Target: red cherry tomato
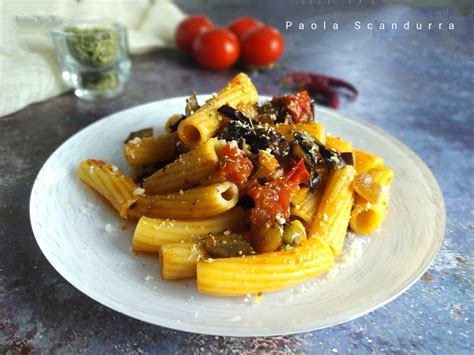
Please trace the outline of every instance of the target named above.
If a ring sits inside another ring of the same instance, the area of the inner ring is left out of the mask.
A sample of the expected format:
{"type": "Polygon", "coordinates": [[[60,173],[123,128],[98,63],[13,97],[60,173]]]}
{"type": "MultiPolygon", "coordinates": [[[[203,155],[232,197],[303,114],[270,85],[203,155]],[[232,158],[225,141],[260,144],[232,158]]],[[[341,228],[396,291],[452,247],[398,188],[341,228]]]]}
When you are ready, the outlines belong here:
{"type": "Polygon", "coordinates": [[[193,15],[186,18],[180,22],[176,30],[175,37],[175,41],[178,48],[185,53],[190,54],[192,53],[193,45],[194,40],[200,33],[213,27],[212,22],[206,17],[202,15],[193,15]]]}
{"type": "Polygon", "coordinates": [[[246,33],[250,30],[254,29],[254,28],[263,26],[263,23],[251,17],[243,17],[236,19],[228,26],[228,30],[235,34],[239,40],[240,41],[246,33]]]}
{"type": "Polygon", "coordinates": [[[259,66],[266,66],[278,61],[284,50],[284,41],[280,32],[272,26],[262,26],[249,31],[243,36],[241,44],[241,58],[244,63],[248,65],[259,66]]]}
{"type": "Polygon", "coordinates": [[[193,56],[198,63],[204,68],[217,70],[229,68],[237,61],[240,51],[240,46],[238,41],[234,34],[224,29],[218,28],[213,28],[199,35],[194,42],[193,49],[193,56]]]}

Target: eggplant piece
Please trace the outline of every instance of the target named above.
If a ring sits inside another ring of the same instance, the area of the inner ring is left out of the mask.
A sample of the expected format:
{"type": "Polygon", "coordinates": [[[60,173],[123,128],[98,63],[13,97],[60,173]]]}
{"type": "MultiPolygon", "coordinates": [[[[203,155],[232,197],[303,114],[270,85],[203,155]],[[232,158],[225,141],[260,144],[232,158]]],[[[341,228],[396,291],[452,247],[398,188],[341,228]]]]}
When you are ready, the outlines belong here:
{"type": "Polygon", "coordinates": [[[251,118],[247,116],[242,112],[232,107],[227,105],[222,105],[218,110],[219,113],[232,120],[240,121],[246,124],[250,124],[252,126],[258,123],[259,122],[254,122],[251,118]]]}
{"type": "Polygon", "coordinates": [[[328,167],[319,153],[319,150],[314,148],[312,144],[305,140],[296,140],[291,142],[292,149],[291,153],[299,159],[303,158],[306,165],[309,169],[310,173],[309,186],[312,192],[315,192],[320,185],[324,179],[328,174],[328,167]]]}
{"type": "Polygon", "coordinates": [[[290,123],[292,118],[290,114],[286,110],[282,104],[282,102],[277,100],[277,97],[275,97],[270,101],[268,101],[257,107],[257,119],[262,123],[274,124],[281,123],[290,123]]]}
{"type": "Polygon", "coordinates": [[[219,132],[218,137],[227,141],[235,140],[238,141],[240,147],[242,150],[244,146],[248,147],[248,151],[251,151],[250,147],[247,143],[248,138],[255,134],[254,128],[257,123],[247,116],[242,112],[232,107],[227,105],[223,105],[217,111],[232,121],[219,132]]]}
{"type": "Polygon", "coordinates": [[[340,158],[344,161],[345,165],[349,165],[353,166],[354,164],[354,157],[352,152],[344,152],[340,153],[340,158]]]}
{"type": "Polygon", "coordinates": [[[290,151],[290,147],[289,143],[275,128],[271,127],[266,128],[264,127],[257,127],[253,130],[253,134],[249,136],[246,140],[251,148],[252,152],[257,154],[261,150],[265,150],[269,149],[271,154],[278,158],[282,158],[287,157],[290,151]]]}
{"type": "Polygon", "coordinates": [[[238,141],[245,140],[245,142],[249,147],[252,153],[257,154],[261,150],[270,150],[271,154],[278,158],[286,157],[290,151],[290,147],[288,142],[274,127],[256,126],[252,120],[239,111],[229,106],[225,105],[219,108],[219,112],[227,117],[231,118],[230,123],[219,131],[217,138],[229,141],[235,140],[238,141]]]}
{"type": "Polygon", "coordinates": [[[255,254],[255,252],[248,241],[240,234],[228,234],[230,235],[222,234],[216,235],[208,234],[204,239],[204,246],[206,250],[210,257],[215,258],[224,258],[255,254]]]}
{"type": "Polygon", "coordinates": [[[186,100],[185,113],[186,117],[190,116],[200,108],[200,106],[197,100],[196,94],[197,93],[193,92],[190,97],[186,100]]]}
{"type": "Polygon", "coordinates": [[[316,139],[302,132],[297,131],[292,134],[294,138],[297,143],[302,149],[310,158],[313,164],[318,164],[322,162],[326,163],[330,168],[341,168],[346,165],[344,159],[341,158],[340,154],[333,150],[328,148],[316,139]]]}
{"type": "Polygon", "coordinates": [[[200,108],[200,104],[199,106],[197,99],[196,94],[194,91],[190,97],[186,99],[185,114],[180,116],[180,117],[177,121],[172,124],[171,123],[168,127],[171,132],[176,132],[181,122],[191,115],[200,108]]]}
{"type": "Polygon", "coordinates": [[[233,120],[226,126],[221,129],[217,136],[220,140],[221,139],[228,141],[237,140],[235,141],[245,140],[253,134],[252,127],[244,122],[237,120],[233,120]]]}
{"type": "Polygon", "coordinates": [[[333,150],[326,148],[323,144],[316,140],[315,141],[319,149],[319,152],[324,159],[327,165],[328,164],[331,168],[338,167],[342,167],[345,165],[344,161],[340,158],[339,154],[333,150]]]}
{"type": "Polygon", "coordinates": [[[252,198],[247,194],[239,198],[239,200],[236,206],[240,206],[244,208],[245,209],[250,209],[256,206],[252,198]]]}
{"type": "Polygon", "coordinates": [[[316,139],[302,132],[297,131],[292,134],[295,139],[292,143],[293,147],[292,152],[296,155],[305,159],[305,163],[310,167],[311,175],[309,184],[312,191],[315,191],[323,181],[325,181],[330,169],[341,168],[346,165],[345,160],[336,152],[326,147],[316,139]]]}
{"type": "Polygon", "coordinates": [[[317,172],[312,169],[311,170],[310,174],[311,174],[309,182],[310,191],[315,192],[319,185],[321,184],[322,180],[320,173],[317,172]]]}
{"type": "Polygon", "coordinates": [[[252,231],[251,238],[252,236],[252,244],[255,249],[259,253],[266,253],[271,252],[277,250],[282,246],[283,242],[283,234],[284,228],[280,225],[272,225],[264,224],[255,227],[252,231]]]}
{"type": "Polygon", "coordinates": [[[324,162],[319,151],[319,147],[315,143],[313,138],[302,132],[298,131],[293,133],[294,141],[292,141],[292,147],[294,151],[298,157],[303,157],[308,165],[312,166],[320,164],[324,162]]]}
{"type": "Polygon", "coordinates": [[[136,138],[145,138],[153,136],[153,128],[151,127],[147,128],[145,128],[137,131],[131,132],[127,138],[125,139],[124,143],[129,143],[127,142],[131,141],[136,138]]]}
{"type": "Polygon", "coordinates": [[[183,120],[187,118],[187,116],[185,115],[181,115],[179,119],[175,122],[174,123],[169,125],[168,128],[170,129],[170,133],[175,132],[176,132],[180,124],[183,120]]]}
{"type": "Polygon", "coordinates": [[[178,141],[175,146],[173,150],[176,157],[178,157],[183,154],[187,153],[189,150],[189,148],[185,146],[183,142],[179,140],[178,141]]]}

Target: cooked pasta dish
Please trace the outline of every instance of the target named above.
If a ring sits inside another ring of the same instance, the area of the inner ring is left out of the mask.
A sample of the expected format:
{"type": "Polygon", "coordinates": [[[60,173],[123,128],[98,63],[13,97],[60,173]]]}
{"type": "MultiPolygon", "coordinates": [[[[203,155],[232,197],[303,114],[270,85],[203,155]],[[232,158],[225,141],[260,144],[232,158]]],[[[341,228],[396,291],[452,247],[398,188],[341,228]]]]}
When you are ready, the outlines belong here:
{"type": "Polygon", "coordinates": [[[221,90],[200,106],[194,93],[187,99],[184,113],[169,117],[163,134],[154,135],[151,127],[129,133],[123,145],[124,155],[131,168],[132,176],[127,176],[111,163],[93,159],[84,160],[76,170],[79,178],[107,200],[123,218],[137,222],[132,241],[133,251],[159,255],[162,278],[168,280],[196,278],[198,291],[217,296],[236,296],[273,291],[289,287],[329,270],[334,264],[334,258],[341,253],[348,228],[358,234],[370,234],[378,229],[386,215],[393,170],[384,166],[384,159],[372,153],[355,148],[350,142],[340,137],[327,134],[315,116],[313,102],[306,91],[276,97],[264,102],[259,101],[257,91],[247,75],[240,73],[221,90]]]}

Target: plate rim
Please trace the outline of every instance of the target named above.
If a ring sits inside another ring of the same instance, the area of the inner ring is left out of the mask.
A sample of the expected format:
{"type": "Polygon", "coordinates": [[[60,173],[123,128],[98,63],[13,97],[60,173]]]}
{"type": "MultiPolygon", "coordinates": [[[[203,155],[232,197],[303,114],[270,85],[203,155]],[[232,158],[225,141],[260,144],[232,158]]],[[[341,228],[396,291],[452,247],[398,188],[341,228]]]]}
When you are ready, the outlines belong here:
{"type": "MultiPolygon", "coordinates": [[[[218,336],[247,337],[272,336],[298,334],[333,327],[353,320],[370,313],[388,304],[401,295],[420,279],[432,264],[444,241],[446,228],[446,209],[444,197],[441,189],[432,171],[418,155],[396,137],[371,123],[349,114],[318,105],[314,106],[321,115],[325,113],[338,115],[350,120],[360,126],[364,126],[374,131],[386,140],[393,142],[414,162],[425,180],[433,187],[440,197],[437,207],[441,217],[439,230],[437,230],[438,242],[429,257],[425,258],[425,262],[419,273],[396,289],[390,297],[362,311],[342,320],[329,325],[317,326],[303,326],[297,330],[283,331],[276,331],[266,328],[258,334],[249,335],[245,334],[231,334],[227,331],[215,332],[209,328],[217,328],[206,325],[195,326],[190,323],[169,323],[165,318],[161,318],[162,322],[156,322],[156,318],[142,318],[137,315],[115,306],[106,296],[102,297],[100,292],[86,287],[75,280],[72,275],[66,272],[57,265],[47,250],[46,245],[36,236],[42,232],[38,231],[34,203],[34,195],[40,184],[39,178],[45,166],[51,161],[64,145],[85,130],[90,129],[106,120],[113,120],[115,115],[121,115],[129,111],[163,102],[174,100],[180,100],[184,103],[187,96],[178,96],[139,104],[110,114],[82,128],[69,137],[56,148],[43,163],[36,176],[30,192],[29,207],[30,222],[35,239],[42,253],[46,259],[59,275],[80,292],[95,301],[112,310],[143,322],[179,331],[191,333],[218,336]],[[193,329],[199,327],[199,330],[193,329]]],[[[212,94],[199,94],[198,99],[207,99],[212,94]]],[[[264,95],[260,95],[258,100],[265,100],[271,97],[264,95]]]]}

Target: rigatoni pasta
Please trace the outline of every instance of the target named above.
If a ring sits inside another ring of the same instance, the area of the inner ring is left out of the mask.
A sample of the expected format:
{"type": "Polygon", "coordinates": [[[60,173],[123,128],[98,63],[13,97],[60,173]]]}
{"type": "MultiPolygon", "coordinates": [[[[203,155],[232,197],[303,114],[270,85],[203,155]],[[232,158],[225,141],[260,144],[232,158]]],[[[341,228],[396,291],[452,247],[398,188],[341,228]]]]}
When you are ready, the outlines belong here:
{"type": "Polygon", "coordinates": [[[375,202],[371,202],[361,196],[357,196],[351,216],[350,223],[351,228],[358,234],[370,234],[377,230],[380,226],[385,216],[387,209],[390,193],[390,187],[394,174],[391,169],[384,167],[369,169],[367,173],[372,179],[375,185],[380,187],[380,196],[375,202]]]}
{"type": "Polygon", "coordinates": [[[138,196],[135,202],[129,207],[128,214],[131,219],[138,219],[144,216],[162,218],[189,219],[203,218],[214,216],[229,210],[237,204],[238,200],[238,188],[234,183],[228,182],[224,182],[206,186],[198,187],[184,191],[161,195],[145,196],[138,196]]]}
{"type": "Polygon", "coordinates": [[[199,185],[201,181],[209,177],[214,172],[219,161],[216,151],[216,146],[220,142],[216,139],[210,139],[204,144],[182,155],[172,163],[157,171],[152,175],[144,180],[143,186],[147,194],[160,194],[188,189],[199,185]]]}
{"type": "Polygon", "coordinates": [[[159,257],[162,278],[166,280],[176,280],[194,278],[196,274],[197,263],[202,259],[206,258],[207,254],[203,246],[197,243],[189,242],[185,243],[168,243],[162,246],[161,245],[159,257]]]}
{"type": "Polygon", "coordinates": [[[136,166],[151,165],[161,161],[165,161],[173,159],[175,156],[175,148],[178,141],[178,137],[176,133],[170,134],[162,134],[157,136],[141,138],[136,138],[124,144],[124,154],[128,163],[132,166],[136,166]]]}
{"type": "Polygon", "coordinates": [[[326,226],[325,233],[321,234],[316,234],[315,237],[328,244],[335,255],[339,255],[342,250],[349,223],[354,197],[353,199],[353,194],[349,194],[335,213],[335,218],[326,226]]]}
{"type": "Polygon", "coordinates": [[[349,221],[348,214],[344,212],[352,208],[353,194],[353,189],[352,185],[357,171],[351,166],[345,166],[344,168],[334,171],[329,178],[316,215],[310,228],[310,236],[322,239],[331,247],[336,256],[342,250],[343,240],[337,232],[339,228],[343,228],[345,236],[349,221]],[[347,216],[347,218],[341,218],[347,216]]]}
{"type": "Polygon", "coordinates": [[[256,89],[246,74],[241,73],[231,80],[227,86],[223,88],[220,92],[207,101],[203,106],[186,119],[179,125],[178,132],[180,138],[183,143],[189,146],[194,146],[205,143],[208,139],[212,137],[217,130],[221,120],[221,116],[217,111],[222,105],[254,104],[258,101],[258,94],[256,89]]]}
{"type": "Polygon", "coordinates": [[[130,178],[120,173],[117,167],[99,160],[88,159],[82,162],[77,169],[77,173],[80,179],[96,191],[112,204],[122,217],[126,217],[129,206],[133,204],[137,197],[135,193],[139,188],[130,178]]]}
{"type": "Polygon", "coordinates": [[[159,253],[160,247],[169,243],[176,243],[197,241],[204,235],[211,233],[216,234],[227,231],[234,232],[240,232],[248,229],[248,215],[242,207],[236,207],[228,211],[208,218],[182,220],[141,217],[134,232],[132,242],[133,249],[138,252],[159,253]]]}
{"type": "Polygon", "coordinates": [[[325,145],[329,148],[335,150],[335,151],[340,153],[347,152],[352,152],[353,148],[351,142],[348,141],[337,136],[331,135],[327,135],[325,145]]]}
{"type": "Polygon", "coordinates": [[[358,149],[354,149],[354,166],[359,174],[369,170],[373,168],[382,167],[384,164],[384,159],[372,153],[362,150],[358,149]]]}
{"type": "Polygon", "coordinates": [[[326,137],[324,130],[324,126],[320,123],[311,123],[309,124],[296,124],[292,125],[286,124],[281,124],[277,125],[278,132],[285,136],[288,140],[293,140],[292,132],[296,131],[300,131],[304,132],[310,136],[314,137],[325,145],[326,137]]]}
{"type": "Polygon", "coordinates": [[[310,191],[310,189],[306,187],[303,187],[298,194],[292,201],[292,206],[290,212],[292,217],[298,218],[302,220],[307,227],[309,227],[314,219],[322,196],[323,191],[321,190],[314,192],[310,191]]]}
{"type": "Polygon", "coordinates": [[[291,250],[246,257],[238,257],[199,261],[197,267],[197,286],[199,291],[206,294],[217,296],[237,296],[274,291],[289,287],[320,274],[332,267],[334,262],[334,257],[329,247],[318,239],[312,239],[291,250]]]}
{"type": "Polygon", "coordinates": [[[274,97],[268,101],[257,103],[257,91],[246,74],[239,74],[225,87],[200,106],[194,92],[186,101],[185,113],[172,116],[166,124],[166,133],[154,137],[152,127],[130,133],[123,147],[125,158],[134,172],[133,177],[127,177],[111,164],[90,159],[80,163],[77,172],[79,178],[99,193],[116,208],[121,216],[137,223],[131,242],[134,252],[159,255],[161,277],[166,280],[178,280],[196,277],[198,291],[215,296],[238,296],[279,290],[316,276],[330,269],[342,253],[348,227],[358,234],[370,234],[378,228],[386,216],[393,171],[385,166],[382,157],[353,147],[351,142],[338,136],[326,135],[322,124],[315,121],[312,100],[306,91],[274,97]]]}

